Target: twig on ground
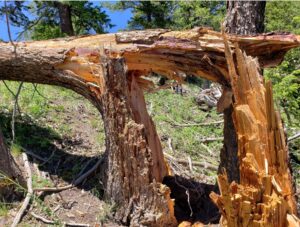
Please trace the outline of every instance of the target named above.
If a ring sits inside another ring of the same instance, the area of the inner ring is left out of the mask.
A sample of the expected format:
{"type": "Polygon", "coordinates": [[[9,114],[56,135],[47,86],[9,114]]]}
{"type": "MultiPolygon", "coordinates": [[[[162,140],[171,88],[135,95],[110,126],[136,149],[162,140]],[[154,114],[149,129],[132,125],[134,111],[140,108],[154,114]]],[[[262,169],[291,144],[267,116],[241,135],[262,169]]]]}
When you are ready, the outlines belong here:
{"type": "Polygon", "coordinates": [[[54,192],[66,190],[74,187],[80,184],[85,179],[93,172],[96,170],[103,161],[104,159],[104,157],[101,157],[93,167],[89,170],[80,176],[71,184],[64,186],[60,187],[46,188],[35,188],[34,191],[39,191],[54,192]]]}
{"type": "Polygon", "coordinates": [[[290,137],[289,137],[287,141],[290,142],[293,140],[294,140],[300,137],[300,132],[299,132],[294,135],[290,137]]]}
{"type": "Polygon", "coordinates": [[[38,220],[39,220],[47,224],[53,224],[56,222],[47,219],[41,216],[34,213],[35,212],[30,212],[30,216],[31,215],[38,220]]]}
{"type": "MultiPolygon", "coordinates": [[[[55,224],[55,222],[51,220],[45,218],[39,215],[34,213],[35,212],[30,212],[30,216],[31,215],[38,220],[44,222],[42,223],[51,224],[55,224]]],[[[68,223],[64,222],[62,223],[66,226],[74,226],[83,227],[87,227],[91,226],[89,224],[79,223],[68,223]]]]}
{"type": "Polygon", "coordinates": [[[173,154],[175,153],[172,145],[172,140],[169,136],[168,141],[168,146],[170,150],[173,154]]]}
{"type": "Polygon", "coordinates": [[[225,139],[222,137],[213,137],[209,138],[203,138],[198,141],[204,143],[218,141],[222,141],[225,139]]]}
{"type": "Polygon", "coordinates": [[[193,173],[193,169],[191,157],[189,155],[188,158],[188,162],[191,173],[193,173]]]}
{"type": "Polygon", "coordinates": [[[169,123],[175,127],[188,127],[199,126],[203,126],[218,125],[224,123],[224,121],[223,120],[212,122],[195,123],[193,123],[181,124],[177,122],[176,122],[173,120],[168,116],[166,117],[168,117],[170,121],[168,121],[169,123]]]}
{"type": "Polygon", "coordinates": [[[32,183],[32,175],[31,171],[30,166],[26,152],[22,154],[24,162],[24,166],[26,170],[27,174],[27,194],[23,203],[20,209],[15,217],[12,225],[10,226],[12,227],[16,227],[20,221],[26,209],[29,204],[31,198],[33,194],[32,183]]]}
{"type": "Polygon", "coordinates": [[[45,165],[48,161],[49,162],[54,155],[56,150],[56,147],[52,152],[48,159],[47,159],[41,164],[39,165],[41,166],[45,165]]]}
{"type": "Polygon", "coordinates": [[[215,155],[211,149],[207,146],[205,144],[201,143],[200,145],[208,151],[211,156],[215,156],[215,155]]]}
{"type": "MultiPolygon", "coordinates": [[[[198,162],[194,161],[192,162],[191,160],[192,164],[192,165],[196,166],[200,166],[210,170],[215,171],[217,170],[217,167],[209,163],[205,162],[198,162]]],[[[190,165],[189,161],[182,159],[178,159],[174,157],[169,154],[164,152],[165,157],[172,160],[173,161],[181,164],[190,165]]]]}
{"type": "Polygon", "coordinates": [[[27,149],[21,146],[20,149],[21,147],[21,151],[22,150],[27,154],[39,160],[44,162],[47,161],[47,160],[36,154],[31,151],[30,151],[27,149]]]}

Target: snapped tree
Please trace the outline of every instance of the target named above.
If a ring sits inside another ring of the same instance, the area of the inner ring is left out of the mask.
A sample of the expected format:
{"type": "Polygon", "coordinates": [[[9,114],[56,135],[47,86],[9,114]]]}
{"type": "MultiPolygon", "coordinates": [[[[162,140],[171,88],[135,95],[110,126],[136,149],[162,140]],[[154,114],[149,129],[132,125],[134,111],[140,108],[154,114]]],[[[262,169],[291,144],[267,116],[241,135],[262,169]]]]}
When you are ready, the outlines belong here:
{"type": "Polygon", "coordinates": [[[222,224],[231,226],[230,223],[258,223],[263,224],[269,219],[280,226],[297,222],[295,201],[293,194],[292,182],[287,164],[287,150],[278,115],[274,112],[269,84],[265,89],[259,71],[260,67],[274,66],[282,61],[283,53],[291,48],[299,46],[300,38],[293,35],[267,35],[244,37],[222,34],[205,29],[195,29],[187,31],[175,31],[157,30],[130,32],[73,38],[71,41],[66,39],[18,43],[16,56],[12,51],[12,46],[7,43],[0,43],[0,79],[30,82],[62,86],[74,90],[88,99],[98,108],[104,121],[106,135],[107,161],[106,195],[116,202],[118,209],[116,216],[122,223],[134,226],[142,225],[151,226],[173,226],[177,223],[174,214],[174,202],[170,197],[170,189],[161,183],[164,177],[171,173],[163,156],[160,143],[153,122],[147,113],[142,91],[153,88],[153,84],[143,77],[154,71],[172,79],[181,80],[182,72],[195,75],[233,88],[233,95],[237,103],[234,107],[235,125],[237,129],[240,153],[241,177],[241,185],[233,184],[229,186],[226,177],[219,176],[221,196],[211,195],[222,212],[222,224]],[[255,60],[251,57],[258,57],[259,63],[255,60]],[[233,62],[232,50],[235,54],[233,62]],[[238,65],[236,72],[235,61],[238,65]],[[240,207],[241,212],[235,208],[240,207]],[[236,215],[235,220],[230,219],[236,215]]]}

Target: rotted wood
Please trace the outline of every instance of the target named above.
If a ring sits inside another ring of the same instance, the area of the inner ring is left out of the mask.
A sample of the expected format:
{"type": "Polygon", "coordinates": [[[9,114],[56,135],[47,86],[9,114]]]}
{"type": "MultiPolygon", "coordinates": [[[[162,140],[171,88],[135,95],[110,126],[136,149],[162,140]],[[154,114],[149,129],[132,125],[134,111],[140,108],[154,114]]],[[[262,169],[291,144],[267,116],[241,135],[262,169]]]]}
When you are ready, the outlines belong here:
{"type": "Polygon", "coordinates": [[[212,192],[211,197],[222,213],[222,217],[221,222],[222,226],[299,226],[300,223],[297,217],[297,210],[292,183],[292,179],[288,165],[288,150],[281,119],[278,111],[275,110],[272,94],[271,82],[264,82],[260,73],[260,69],[258,61],[241,50],[236,42],[233,54],[228,44],[228,42],[224,36],[226,47],[225,52],[231,78],[231,85],[235,101],[233,114],[235,127],[237,131],[238,147],[238,153],[240,165],[240,184],[233,182],[230,185],[226,173],[218,176],[218,180],[221,196],[212,192]]]}

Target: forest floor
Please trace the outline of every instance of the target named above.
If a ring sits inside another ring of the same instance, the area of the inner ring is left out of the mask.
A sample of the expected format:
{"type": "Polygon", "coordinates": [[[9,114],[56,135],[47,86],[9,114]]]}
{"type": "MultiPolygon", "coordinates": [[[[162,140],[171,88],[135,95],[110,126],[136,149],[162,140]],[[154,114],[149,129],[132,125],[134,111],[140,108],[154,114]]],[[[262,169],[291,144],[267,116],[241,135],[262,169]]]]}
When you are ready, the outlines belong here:
{"type": "MultiPolygon", "coordinates": [[[[1,128],[15,158],[20,161],[22,152],[26,151],[30,159],[33,184],[33,188],[56,187],[68,185],[95,165],[102,156],[105,149],[105,139],[103,123],[100,114],[87,100],[73,92],[65,89],[51,86],[39,85],[35,91],[33,84],[24,84],[19,99],[21,113],[16,117],[15,130],[16,137],[12,145],[11,120],[11,115],[14,103],[14,98],[2,83],[0,89],[0,122],[1,128]]],[[[219,152],[222,146],[222,124],[196,125],[198,124],[222,121],[222,115],[218,114],[214,108],[205,110],[197,105],[195,98],[201,88],[195,85],[184,85],[184,94],[178,94],[169,89],[145,94],[148,110],[154,121],[165,153],[174,173],[191,180],[196,184],[203,183],[202,190],[214,190],[219,159],[219,152]]],[[[66,223],[86,224],[102,226],[120,226],[112,220],[111,214],[117,209],[115,205],[110,203],[103,198],[104,193],[98,170],[76,187],[59,192],[37,192],[31,201],[30,209],[22,220],[20,226],[49,226],[42,221],[37,219],[37,215],[52,221],[57,226],[62,226],[66,223]]],[[[9,226],[19,208],[21,203],[16,202],[9,204],[0,201],[0,226],[9,226]]],[[[299,189],[299,176],[300,172],[298,142],[291,144],[294,149],[292,164],[299,189]]],[[[16,91],[19,83],[7,82],[11,90],[16,91]]]]}

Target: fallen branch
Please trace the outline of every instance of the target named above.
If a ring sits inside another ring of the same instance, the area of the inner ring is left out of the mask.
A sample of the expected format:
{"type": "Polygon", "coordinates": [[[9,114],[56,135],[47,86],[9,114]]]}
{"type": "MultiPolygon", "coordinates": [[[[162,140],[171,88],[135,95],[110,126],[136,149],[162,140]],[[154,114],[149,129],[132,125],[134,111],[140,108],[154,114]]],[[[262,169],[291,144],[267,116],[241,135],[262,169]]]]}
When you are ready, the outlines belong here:
{"type": "Polygon", "coordinates": [[[20,148],[27,154],[39,160],[44,162],[44,164],[47,160],[34,153],[33,152],[26,149],[22,147],[20,148]]]}
{"type": "Polygon", "coordinates": [[[289,137],[287,141],[289,142],[296,139],[300,137],[300,132],[299,132],[294,135],[290,137],[289,137]]]}
{"type": "MultiPolygon", "coordinates": [[[[44,222],[42,223],[51,224],[55,224],[55,222],[51,220],[45,218],[41,216],[34,213],[35,212],[30,212],[30,216],[31,215],[38,220],[44,222]]],[[[74,226],[83,227],[87,227],[91,226],[89,224],[79,223],[68,223],[64,222],[62,223],[66,226],[74,226]]]]}
{"type": "Polygon", "coordinates": [[[208,142],[222,141],[225,139],[222,137],[216,137],[214,138],[204,138],[199,140],[199,142],[207,143],[208,142]]]}
{"type": "Polygon", "coordinates": [[[39,191],[54,192],[66,190],[74,187],[78,185],[85,179],[93,172],[96,170],[103,161],[104,159],[104,157],[101,157],[93,167],[89,170],[77,178],[74,182],[74,183],[64,186],[60,187],[55,187],[49,188],[51,187],[43,188],[35,188],[34,191],[39,191]]]}
{"type": "Polygon", "coordinates": [[[215,155],[211,149],[207,146],[205,144],[201,143],[200,145],[208,151],[208,152],[211,156],[215,156],[215,155]]]}
{"type": "Polygon", "coordinates": [[[219,121],[214,122],[202,123],[193,123],[185,124],[181,124],[174,122],[170,122],[173,126],[178,127],[189,127],[200,126],[204,126],[217,125],[221,124],[225,121],[221,120],[219,121]]]}
{"type": "MultiPolygon", "coordinates": [[[[209,169],[213,171],[217,171],[217,167],[209,163],[205,162],[203,162],[191,161],[192,165],[197,166],[203,167],[207,169],[209,169]]],[[[190,166],[190,162],[186,160],[182,159],[178,159],[169,154],[164,152],[165,157],[172,160],[173,161],[174,161],[181,164],[188,165],[190,166]]]]}
{"type": "Polygon", "coordinates": [[[27,174],[27,194],[23,203],[20,209],[15,217],[12,225],[10,226],[12,227],[16,227],[20,221],[26,209],[29,204],[31,198],[33,194],[32,183],[32,175],[29,163],[28,158],[26,153],[23,153],[24,166],[26,170],[27,174]]]}

